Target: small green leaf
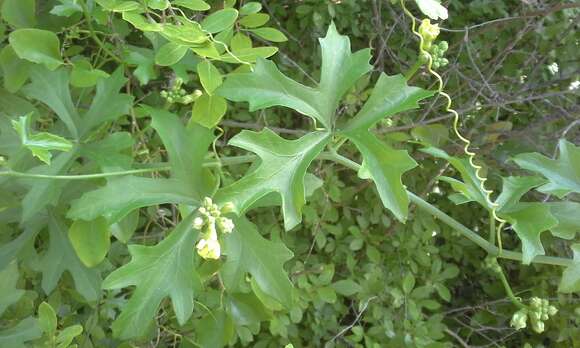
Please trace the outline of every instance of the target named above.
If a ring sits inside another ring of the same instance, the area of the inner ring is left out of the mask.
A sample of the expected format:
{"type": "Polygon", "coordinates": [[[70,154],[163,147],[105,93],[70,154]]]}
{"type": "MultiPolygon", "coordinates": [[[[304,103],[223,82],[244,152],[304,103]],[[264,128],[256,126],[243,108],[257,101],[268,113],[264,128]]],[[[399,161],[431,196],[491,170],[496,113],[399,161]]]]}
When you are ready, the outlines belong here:
{"type": "Polygon", "coordinates": [[[573,239],[576,235],[580,233],[580,211],[580,203],[566,201],[568,202],[552,202],[548,203],[551,213],[558,220],[558,224],[550,230],[554,236],[565,239],[573,239]]]}
{"type": "Polygon", "coordinates": [[[344,280],[340,280],[336,282],[331,285],[334,290],[341,295],[349,297],[361,291],[362,289],[359,284],[358,284],[354,281],[351,279],[346,279],[344,280]]]}
{"type": "Polygon", "coordinates": [[[564,293],[569,293],[580,292],[580,242],[572,245],[572,250],[574,255],[573,259],[575,263],[567,267],[563,273],[562,278],[559,285],[558,291],[564,293]]]}
{"type": "Polygon", "coordinates": [[[238,218],[234,220],[235,228],[234,232],[225,236],[224,241],[224,254],[228,256],[220,272],[227,290],[231,292],[237,291],[246,280],[246,273],[250,273],[259,287],[264,293],[284,305],[286,308],[290,308],[293,301],[292,294],[292,285],[284,268],[284,263],[292,258],[293,254],[283,243],[270,241],[262,237],[253,224],[244,218],[238,218]]]}
{"type": "Polygon", "coordinates": [[[412,273],[407,273],[403,279],[402,288],[405,294],[409,295],[415,286],[415,278],[412,273]]]}
{"type": "Polygon", "coordinates": [[[123,308],[121,313],[113,323],[112,327],[115,337],[122,339],[129,339],[143,336],[147,331],[148,323],[152,322],[162,300],[168,296],[171,300],[178,323],[182,326],[189,319],[193,311],[194,297],[194,289],[200,286],[199,278],[195,270],[194,257],[194,245],[197,238],[198,232],[192,228],[193,213],[177,225],[175,229],[168,236],[155,246],[129,245],[129,251],[132,257],[130,262],[110,274],[103,282],[103,289],[120,289],[132,286],[136,287],[130,299],[123,308]]]}
{"type": "Polygon", "coordinates": [[[78,220],[72,223],[69,229],[68,234],[69,239],[79,259],[88,267],[94,267],[103,261],[110,247],[110,237],[109,224],[105,218],[101,217],[91,221],[78,220]]]}
{"type": "Polygon", "coordinates": [[[174,0],[171,2],[175,5],[187,8],[191,10],[198,11],[205,11],[210,9],[210,5],[205,2],[206,1],[200,0],[174,0]]]}
{"type": "Polygon", "coordinates": [[[120,12],[135,11],[143,8],[139,3],[135,1],[119,0],[96,0],[97,3],[107,11],[120,12]]]}
{"type": "Polygon", "coordinates": [[[187,52],[189,48],[173,42],[169,42],[162,46],[157,52],[155,56],[155,61],[157,65],[164,66],[170,66],[177,63],[184,57],[187,52]]]}
{"type": "Polygon", "coordinates": [[[268,27],[262,27],[264,28],[260,28],[249,30],[249,31],[262,38],[269,41],[274,42],[284,42],[288,40],[288,38],[280,31],[274,28],[268,27]]]}
{"type": "Polygon", "coordinates": [[[440,0],[415,0],[415,1],[422,12],[429,17],[434,20],[440,19],[444,20],[448,18],[448,12],[446,8],[440,4],[440,0]]]}
{"type": "Polygon", "coordinates": [[[226,8],[215,12],[205,18],[201,23],[202,28],[206,31],[213,34],[214,33],[220,32],[229,28],[233,25],[238,17],[238,11],[234,9],[230,8],[226,8]]]}
{"type": "Polygon", "coordinates": [[[69,348],[73,340],[83,332],[83,327],[77,324],[67,327],[60,332],[56,338],[57,348],[69,348]]]}
{"type": "Polygon", "coordinates": [[[3,0],[0,12],[2,19],[3,19],[14,28],[25,28],[34,27],[36,24],[36,0],[3,0]]]}
{"type": "Polygon", "coordinates": [[[71,142],[66,139],[56,135],[44,132],[33,134],[29,134],[29,121],[31,114],[25,116],[19,117],[18,121],[12,121],[13,128],[14,128],[20,137],[23,146],[29,149],[32,153],[35,156],[44,162],[50,165],[50,161],[52,157],[51,151],[60,151],[67,152],[71,150],[73,146],[71,142]]]}
{"type": "Polygon", "coordinates": [[[204,94],[195,101],[192,111],[192,121],[198,123],[206,128],[211,129],[217,125],[225,114],[227,110],[227,103],[225,99],[219,96],[213,96],[204,94]]]}
{"type": "Polygon", "coordinates": [[[268,14],[260,13],[253,13],[255,14],[251,14],[244,17],[239,20],[239,24],[247,28],[256,28],[261,26],[265,24],[269,21],[270,17],[268,14]]]}
{"type": "Polygon", "coordinates": [[[252,1],[253,2],[248,2],[244,4],[240,10],[240,15],[244,16],[252,14],[257,13],[262,10],[262,4],[258,2],[252,1]]]}
{"type": "Polygon", "coordinates": [[[189,47],[197,47],[202,44],[208,41],[208,37],[202,28],[199,23],[193,22],[185,22],[180,25],[172,24],[167,23],[162,26],[162,30],[160,34],[173,43],[189,47]]]}
{"type": "Polygon", "coordinates": [[[200,81],[206,92],[210,95],[223,83],[223,78],[219,70],[208,60],[204,60],[197,65],[197,70],[200,80],[200,81]]]}
{"type": "Polygon", "coordinates": [[[57,16],[69,17],[76,13],[83,13],[82,5],[78,4],[77,0],[60,0],[61,4],[55,6],[51,9],[50,13],[57,16]]]}
{"type": "Polygon", "coordinates": [[[54,70],[63,64],[60,53],[60,42],[56,34],[51,31],[29,28],[31,29],[19,29],[10,33],[9,38],[10,43],[15,52],[20,58],[28,60],[32,62],[45,65],[50,70],[54,70]]]}
{"type": "Polygon", "coordinates": [[[147,6],[152,9],[154,10],[158,10],[163,11],[170,7],[170,5],[169,0],[146,0],[147,6]]]}
{"type": "Polygon", "coordinates": [[[55,312],[53,308],[47,302],[42,302],[38,309],[38,323],[43,332],[47,334],[50,337],[54,336],[56,332],[57,326],[57,317],[55,312]]]}

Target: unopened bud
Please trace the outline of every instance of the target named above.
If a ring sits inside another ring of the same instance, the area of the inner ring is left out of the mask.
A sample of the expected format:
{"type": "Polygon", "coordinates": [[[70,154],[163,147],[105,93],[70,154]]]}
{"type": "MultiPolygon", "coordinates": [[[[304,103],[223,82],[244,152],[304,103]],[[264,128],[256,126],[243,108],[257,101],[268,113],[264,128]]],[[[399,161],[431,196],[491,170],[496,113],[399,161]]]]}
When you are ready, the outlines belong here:
{"type": "Polygon", "coordinates": [[[196,217],[193,222],[193,228],[197,230],[201,230],[203,228],[204,222],[203,218],[199,217],[196,217]]]}
{"type": "Polygon", "coordinates": [[[517,311],[512,317],[510,324],[513,327],[517,330],[524,329],[527,325],[528,312],[526,309],[522,309],[518,311],[517,311]]]}
{"type": "Polygon", "coordinates": [[[235,211],[235,205],[231,202],[226,202],[221,208],[221,212],[222,214],[226,214],[231,213],[235,211]]]}

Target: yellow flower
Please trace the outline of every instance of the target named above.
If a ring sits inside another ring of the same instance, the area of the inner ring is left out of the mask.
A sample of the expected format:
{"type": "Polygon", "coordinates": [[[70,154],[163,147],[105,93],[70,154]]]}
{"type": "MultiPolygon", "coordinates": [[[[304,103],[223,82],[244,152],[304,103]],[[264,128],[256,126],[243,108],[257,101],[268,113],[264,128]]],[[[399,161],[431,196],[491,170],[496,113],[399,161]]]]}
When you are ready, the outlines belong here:
{"type": "Polygon", "coordinates": [[[419,32],[422,37],[424,42],[423,45],[425,50],[428,50],[433,42],[438,36],[440,33],[440,29],[438,24],[431,24],[430,19],[423,19],[419,28],[419,32]]]}

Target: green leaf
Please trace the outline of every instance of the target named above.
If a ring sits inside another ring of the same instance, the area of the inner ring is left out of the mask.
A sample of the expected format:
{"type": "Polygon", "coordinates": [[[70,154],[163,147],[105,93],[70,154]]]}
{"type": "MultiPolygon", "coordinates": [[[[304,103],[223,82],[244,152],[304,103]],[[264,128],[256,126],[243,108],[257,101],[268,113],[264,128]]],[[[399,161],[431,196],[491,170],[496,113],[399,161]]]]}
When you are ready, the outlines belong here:
{"type": "Polygon", "coordinates": [[[143,8],[139,3],[135,1],[117,0],[96,0],[97,3],[107,11],[120,12],[132,11],[137,10],[143,8]]]}
{"type": "Polygon", "coordinates": [[[50,337],[54,336],[56,332],[57,328],[57,317],[55,312],[51,305],[43,301],[39,306],[38,311],[38,323],[42,331],[50,337]]]}
{"type": "Polygon", "coordinates": [[[507,211],[516,206],[520,200],[528,191],[545,183],[545,180],[541,179],[542,178],[527,176],[529,177],[506,177],[502,178],[503,182],[502,191],[496,200],[499,210],[507,211]]]}
{"type": "Polygon", "coordinates": [[[558,291],[563,293],[567,293],[580,292],[580,242],[572,245],[574,264],[567,267],[563,273],[562,278],[559,285],[558,291]]]}
{"type": "Polygon", "coordinates": [[[90,131],[106,122],[115,121],[121,116],[129,114],[133,101],[133,97],[127,94],[119,93],[119,90],[124,87],[127,81],[124,75],[124,67],[120,67],[107,78],[98,80],[96,88],[96,92],[88,111],[83,115],[80,130],[81,136],[87,135],[90,131]]]}
{"type": "Polygon", "coordinates": [[[260,301],[254,294],[234,293],[227,296],[227,311],[234,321],[237,326],[248,326],[268,320],[272,318],[272,314],[260,301]]]}
{"type": "Polygon", "coordinates": [[[209,129],[213,129],[221,121],[227,110],[227,101],[222,97],[213,95],[208,95],[204,94],[196,100],[193,106],[191,120],[209,129]]]}
{"type": "Polygon", "coordinates": [[[250,103],[250,111],[262,109],[277,105],[291,108],[318,121],[326,128],[332,128],[336,110],[343,95],[356,83],[359,78],[370,71],[373,67],[369,64],[370,56],[370,50],[366,49],[351,54],[350,42],[347,37],[339,35],[334,25],[330,25],[326,38],[319,40],[322,47],[322,64],[320,84],[315,88],[311,88],[298,83],[282,74],[271,61],[258,60],[254,71],[250,73],[232,75],[218,91],[222,95],[228,99],[239,102],[246,101],[250,103]]]}
{"type": "Polygon", "coordinates": [[[305,199],[304,176],[309,165],[329,141],[329,134],[321,131],[310,133],[297,140],[285,140],[270,130],[266,128],[260,132],[242,131],[231,140],[230,144],[255,153],[261,158],[260,166],[236,182],[218,191],[215,199],[223,203],[230,201],[234,204],[239,214],[243,214],[252,204],[271,192],[277,192],[282,198],[282,206],[285,229],[289,230],[299,224],[302,218],[301,214],[305,199]]]}
{"type": "Polygon", "coordinates": [[[360,111],[343,128],[343,134],[355,144],[363,156],[363,165],[358,175],[362,178],[372,177],[379,192],[383,205],[391,211],[401,221],[405,221],[408,213],[409,200],[401,178],[404,173],[417,165],[405,150],[396,150],[380,141],[376,136],[369,132],[369,129],[382,119],[403,111],[417,108],[419,101],[432,95],[434,93],[415,87],[408,87],[405,79],[402,75],[390,76],[381,74],[371,95],[360,111]]]}
{"type": "Polygon", "coordinates": [[[268,27],[262,27],[264,28],[260,28],[249,30],[251,32],[263,39],[273,42],[283,42],[288,41],[288,38],[280,31],[274,28],[268,27]]]}
{"type": "Polygon", "coordinates": [[[185,194],[183,185],[180,181],[173,179],[154,179],[141,177],[128,176],[110,180],[105,187],[86,193],[80,198],[72,202],[71,207],[67,214],[68,218],[76,220],[80,219],[89,221],[102,216],[106,217],[110,224],[117,222],[131,212],[139,208],[166,203],[171,203],[178,204],[182,203],[189,204],[195,204],[197,200],[185,194]]]}
{"type": "Polygon", "coordinates": [[[13,128],[14,128],[20,137],[22,145],[30,150],[32,154],[44,162],[50,165],[50,161],[52,157],[51,151],[60,151],[67,152],[71,150],[74,145],[66,139],[56,135],[44,132],[33,134],[29,134],[29,121],[31,114],[28,115],[19,117],[18,121],[12,121],[13,128]]]}
{"type": "Polygon", "coordinates": [[[198,125],[191,124],[186,128],[177,116],[169,112],[162,110],[147,107],[146,110],[152,117],[152,126],[160,136],[169,155],[169,161],[171,165],[171,176],[182,183],[181,191],[199,201],[214,192],[215,181],[210,171],[202,167],[203,162],[210,144],[214,141],[215,137],[213,131],[198,125]]]}
{"type": "Polygon", "coordinates": [[[184,57],[187,52],[189,48],[173,42],[168,42],[160,48],[157,52],[155,56],[155,61],[157,65],[164,66],[170,66],[177,63],[184,57]]]}
{"type": "Polygon", "coordinates": [[[289,309],[293,301],[292,293],[293,288],[283,264],[292,258],[293,254],[283,243],[270,241],[262,237],[253,224],[243,217],[234,220],[235,230],[224,237],[224,254],[227,256],[220,273],[228,292],[236,292],[245,281],[246,273],[250,274],[264,293],[282,304],[289,309]]]}
{"type": "Polygon", "coordinates": [[[68,348],[71,344],[73,340],[83,332],[83,327],[77,324],[67,327],[60,332],[56,338],[57,348],[68,348]]]}
{"type": "Polygon", "coordinates": [[[448,18],[448,12],[446,8],[440,4],[440,0],[415,0],[416,3],[421,11],[426,15],[432,19],[435,20],[441,19],[444,20],[448,18]]]}
{"type": "Polygon", "coordinates": [[[10,43],[15,52],[21,59],[25,59],[38,64],[44,64],[50,70],[54,70],[63,64],[60,53],[60,42],[56,34],[51,31],[28,28],[26,29],[19,29],[12,32],[9,36],[10,43]]]}
{"type": "MultiPolygon", "coordinates": [[[[47,206],[56,204],[67,181],[56,182],[51,180],[37,180],[32,185],[22,201],[22,213],[21,222],[25,222],[34,219],[36,214],[40,212],[47,206]]],[[[72,151],[58,154],[52,162],[50,166],[44,165],[32,169],[28,172],[49,175],[58,175],[66,172],[70,167],[78,156],[77,152],[74,148],[72,151]]]]}
{"type": "Polygon", "coordinates": [[[549,183],[539,188],[539,191],[546,193],[553,194],[561,198],[572,192],[580,193],[580,148],[562,138],[559,142],[559,158],[554,160],[537,153],[530,153],[517,155],[514,159],[519,166],[525,169],[539,173],[548,179],[549,183]]]}
{"type": "Polygon", "coordinates": [[[154,10],[158,10],[163,11],[167,9],[170,5],[169,0],[146,0],[148,7],[154,10]]]}
{"type": "Polygon", "coordinates": [[[347,279],[343,280],[340,280],[336,282],[331,285],[332,287],[337,293],[347,297],[351,296],[361,291],[362,290],[361,286],[351,279],[347,279]]]}
{"type": "Polygon", "coordinates": [[[36,0],[3,0],[0,12],[2,19],[15,28],[25,28],[34,27],[36,24],[36,0]]]}
{"type": "Polygon", "coordinates": [[[171,2],[175,5],[187,8],[196,11],[205,11],[210,9],[210,5],[205,2],[206,1],[200,0],[174,0],[171,2]]]}
{"type": "Polygon", "coordinates": [[[51,215],[49,223],[49,240],[48,249],[42,257],[39,263],[39,268],[43,275],[41,284],[44,291],[49,294],[55,289],[64,272],[68,271],[72,277],[76,289],[87,301],[92,302],[97,300],[100,295],[100,286],[101,280],[99,271],[95,269],[90,269],[84,266],[77,256],[67,236],[66,227],[63,222],[56,217],[51,215]]]}
{"type": "Polygon", "coordinates": [[[50,14],[57,15],[55,16],[69,17],[76,13],[83,13],[82,5],[78,4],[77,0],[60,0],[61,5],[56,5],[51,9],[50,14]]]}
{"type": "Polygon", "coordinates": [[[86,267],[94,267],[103,261],[110,247],[110,237],[109,224],[105,218],[100,217],[92,221],[78,220],[73,222],[69,229],[68,234],[69,239],[77,255],[86,267]]]}
{"type": "Polygon", "coordinates": [[[223,83],[223,79],[221,74],[219,70],[208,60],[202,60],[197,66],[197,72],[199,76],[200,81],[206,92],[210,95],[223,83]]]}
{"type": "Polygon", "coordinates": [[[554,236],[565,239],[573,239],[580,231],[580,209],[580,203],[572,202],[550,202],[549,205],[551,214],[558,220],[558,225],[552,228],[551,232],[554,236]]]}
{"type": "Polygon", "coordinates": [[[254,14],[250,14],[244,17],[239,20],[239,24],[247,28],[256,28],[261,26],[265,24],[269,21],[270,17],[268,14],[260,13],[256,13],[254,14]]]}
{"type": "Polygon", "coordinates": [[[14,51],[11,46],[7,45],[2,50],[0,53],[0,68],[2,69],[4,82],[4,88],[10,92],[13,93],[17,92],[24,84],[27,80],[29,76],[29,70],[33,64],[25,60],[19,58],[14,51]]]}
{"type": "Polygon", "coordinates": [[[194,244],[197,238],[197,230],[192,229],[193,213],[178,224],[174,231],[167,237],[155,246],[129,245],[129,251],[132,257],[131,261],[109,275],[103,282],[103,289],[120,289],[131,286],[136,287],[130,299],[124,307],[119,317],[113,322],[112,327],[115,336],[121,339],[128,339],[143,336],[147,331],[147,323],[152,321],[162,300],[168,296],[171,300],[178,323],[182,326],[189,319],[193,311],[194,295],[194,289],[200,286],[199,279],[194,267],[194,244]]]}
{"type": "Polygon", "coordinates": [[[90,64],[88,60],[83,59],[74,62],[73,68],[71,72],[70,81],[71,85],[75,87],[82,88],[86,88],[91,87],[97,84],[100,79],[109,77],[109,74],[99,69],[94,69],[90,64]]]}
{"type": "Polygon", "coordinates": [[[550,207],[542,203],[520,203],[508,211],[502,211],[501,216],[507,219],[522,242],[522,264],[530,264],[535,256],[545,254],[541,241],[540,236],[542,232],[549,230],[558,225],[558,220],[550,213],[550,207]]]}
{"type": "Polygon", "coordinates": [[[2,282],[0,282],[0,318],[8,307],[14,304],[24,295],[25,291],[21,289],[16,288],[19,277],[18,265],[14,260],[5,268],[0,271],[0,279],[2,279],[2,282]]]}
{"type": "Polygon", "coordinates": [[[363,157],[363,164],[358,176],[364,179],[371,177],[376,186],[383,205],[393,213],[398,220],[405,221],[407,217],[409,200],[405,187],[402,182],[402,175],[417,166],[416,162],[413,160],[405,150],[396,150],[378,139],[375,135],[367,131],[349,133],[347,136],[355,145],[361,153],[363,157]]]}
{"type": "Polygon", "coordinates": [[[227,345],[234,333],[234,324],[231,319],[222,309],[211,312],[209,315],[204,316],[201,320],[197,321],[195,326],[196,330],[197,343],[196,346],[203,348],[221,348],[227,345]]]}
{"type": "Polygon", "coordinates": [[[28,97],[42,102],[52,109],[65,124],[70,133],[74,139],[79,139],[80,118],[72,101],[69,88],[69,74],[65,69],[61,69],[54,71],[49,71],[35,66],[31,71],[31,77],[32,83],[23,88],[24,94],[28,97]]]}
{"type": "Polygon", "coordinates": [[[226,8],[215,12],[205,18],[201,23],[202,28],[206,31],[213,34],[214,33],[220,32],[229,28],[233,25],[238,17],[238,11],[234,9],[230,8],[226,8]]]}
{"type": "Polygon", "coordinates": [[[0,331],[0,347],[21,348],[30,347],[30,345],[26,345],[25,343],[36,339],[42,337],[42,332],[39,327],[36,319],[32,317],[28,317],[19,322],[16,326],[0,331]]]}
{"type": "Polygon", "coordinates": [[[410,294],[413,289],[415,286],[416,281],[415,278],[412,273],[407,273],[403,279],[402,286],[402,288],[405,294],[410,294]]]}
{"type": "Polygon", "coordinates": [[[244,16],[252,14],[257,13],[262,10],[262,4],[258,2],[247,2],[241,7],[240,11],[240,15],[244,16]]]}

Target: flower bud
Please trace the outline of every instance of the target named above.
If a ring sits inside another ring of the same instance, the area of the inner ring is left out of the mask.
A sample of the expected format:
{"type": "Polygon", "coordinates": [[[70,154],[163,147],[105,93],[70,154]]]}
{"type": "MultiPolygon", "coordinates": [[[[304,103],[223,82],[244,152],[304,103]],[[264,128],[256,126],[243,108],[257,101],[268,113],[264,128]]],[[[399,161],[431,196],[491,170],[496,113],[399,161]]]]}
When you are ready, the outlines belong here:
{"type": "Polygon", "coordinates": [[[230,233],[234,231],[235,226],[232,220],[228,218],[221,217],[218,221],[218,226],[224,234],[225,233],[230,233]]]}
{"type": "Polygon", "coordinates": [[[512,316],[512,318],[510,324],[513,327],[517,330],[524,329],[527,325],[528,312],[527,309],[522,309],[518,311],[512,316]]]}
{"type": "Polygon", "coordinates": [[[197,230],[201,230],[203,228],[204,224],[204,219],[200,217],[196,217],[193,222],[193,228],[197,230]]]}
{"type": "Polygon", "coordinates": [[[419,28],[419,32],[423,39],[423,49],[428,50],[431,46],[433,42],[438,36],[440,32],[440,28],[439,28],[438,24],[431,24],[430,19],[424,19],[421,23],[419,28]]]}
{"type": "Polygon", "coordinates": [[[198,253],[202,258],[207,259],[219,259],[221,252],[220,243],[216,240],[211,240],[201,239],[196,246],[198,253]]]}
{"type": "Polygon", "coordinates": [[[235,205],[231,202],[227,202],[222,206],[221,211],[222,214],[226,214],[230,213],[235,212],[235,205]]]}
{"type": "Polygon", "coordinates": [[[549,316],[553,316],[557,314],[558,310],[555,306],[550,305],[548,308],[548,312],[549,316]]]}
{"type": "Polygon", "coordinates": [[[532,328],[535,332],[540,333],[542,333],[545,329],[545,325],[543,321],[539,320],[532,320],[532,328]]]}

